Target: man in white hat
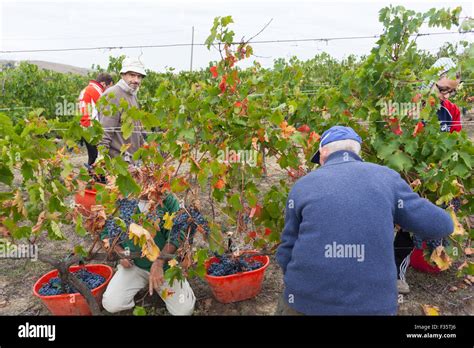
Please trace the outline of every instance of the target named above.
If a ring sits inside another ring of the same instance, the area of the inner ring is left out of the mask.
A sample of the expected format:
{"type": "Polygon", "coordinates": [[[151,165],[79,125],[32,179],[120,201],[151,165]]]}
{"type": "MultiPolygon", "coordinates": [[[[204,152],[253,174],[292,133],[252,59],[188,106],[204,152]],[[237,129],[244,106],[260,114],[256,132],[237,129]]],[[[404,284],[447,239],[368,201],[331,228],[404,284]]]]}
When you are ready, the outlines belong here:
{"type": "Polygon", "coordinates": [[[124,144],[131,144],[124,155],[124,159],[133,165],[132,155],[146,142],[143,135],[143,126],[139,120],[133,120],[134,128],[131,136],[126,139],[121,131],[122,119],[121,117],[124,111],[131,108],[139,108],[137,93],[143,79],[146,75],[145,69],[143,65],[138,59],[130,58],[125,58],[122,64],[121,75],[121,80],[115,85],[103,93],[102,98],[106,98],[107,101],[105,106],[100,108],[98,118],[104,129],[104,135],[102,141],[98,144],[105,146],[112,158],[120,155],[120,150],[124,144]],[[123,98],[128,104],[127,108],[123,108],[120,103],[123,98]]]}

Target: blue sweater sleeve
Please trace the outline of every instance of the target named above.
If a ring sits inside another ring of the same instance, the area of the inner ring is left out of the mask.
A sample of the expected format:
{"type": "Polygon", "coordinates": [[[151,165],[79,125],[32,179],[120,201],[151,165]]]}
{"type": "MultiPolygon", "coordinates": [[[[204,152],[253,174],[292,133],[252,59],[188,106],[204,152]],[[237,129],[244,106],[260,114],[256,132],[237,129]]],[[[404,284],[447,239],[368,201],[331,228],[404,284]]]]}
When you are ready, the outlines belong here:
{"type": "Polygon", "coordinates": [[[284,230],[283,230],[281,238],[281,243],[278,248],[276,255],[276,259],[285,274],[288,263],[291,259],[293,249],[295,242],[298,237],[299,230],[299,226],[300,222],[297,215],[296,210],[295,204],[292,192],[290,192],[286,205],[285,222],[284,230]]]}
{"type": "Polygon", "coordinates": [[[402,228],[414,233],[424,240],[433,239],[440,239],[452,233],[454,229],[454,224],[449,214],[444,210],[438,207],[426,199],[420,197],[417,193],[413,192],[410,186],[396,173],[397,177],[395,184],[395,197],[396,195],[394,222],[402,227],[402,228]]]}

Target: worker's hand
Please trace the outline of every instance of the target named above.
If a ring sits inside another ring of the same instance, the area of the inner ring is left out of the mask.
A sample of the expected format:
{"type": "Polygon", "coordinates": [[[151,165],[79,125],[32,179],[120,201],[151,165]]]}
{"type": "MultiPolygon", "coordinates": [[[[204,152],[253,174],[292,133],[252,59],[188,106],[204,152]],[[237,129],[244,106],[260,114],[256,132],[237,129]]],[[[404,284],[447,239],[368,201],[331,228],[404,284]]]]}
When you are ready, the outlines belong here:
{"type": "Polygon", "coordinates": [[[133,261],[126,259],[122,259],[121,258],[120,263],[124,268],[131,268],[133,265],[133,261]]]}
{"type": "Polygon", "coordinates": [[[164,282],[164,280],[163,263],[160,261],[162,260],[158,260],[154,262],[153,263],[150,270],[149,281],[149,292],[150,296],[152,295],[154,290],[158,292],[159,292],[160,288],[164,282]]]}

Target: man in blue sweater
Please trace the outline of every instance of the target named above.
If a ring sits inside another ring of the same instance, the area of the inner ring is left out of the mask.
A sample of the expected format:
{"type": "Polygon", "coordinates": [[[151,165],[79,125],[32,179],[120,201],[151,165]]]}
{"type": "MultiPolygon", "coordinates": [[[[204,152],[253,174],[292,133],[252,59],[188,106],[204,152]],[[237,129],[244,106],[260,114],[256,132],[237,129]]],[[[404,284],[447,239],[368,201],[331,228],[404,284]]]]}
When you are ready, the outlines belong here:
{"type": "Polygon", "coordinates": [[[310,173],[296,182],[288,197],[282,241],[276,256],[284,274],[285,290],[275,314],[339,315],[395,315],[397,311],[397,275],[393,250],[394,223],[416,234],[423,239],[443,238],[453,232],[453,222],[445,211],[414,193],[398,173],[386,167],[362,161],[359,156],[361,139],[351,127],[334,126],[322,134],[319,149],[311,161],[321,164],[321,168],[310,173]]]}

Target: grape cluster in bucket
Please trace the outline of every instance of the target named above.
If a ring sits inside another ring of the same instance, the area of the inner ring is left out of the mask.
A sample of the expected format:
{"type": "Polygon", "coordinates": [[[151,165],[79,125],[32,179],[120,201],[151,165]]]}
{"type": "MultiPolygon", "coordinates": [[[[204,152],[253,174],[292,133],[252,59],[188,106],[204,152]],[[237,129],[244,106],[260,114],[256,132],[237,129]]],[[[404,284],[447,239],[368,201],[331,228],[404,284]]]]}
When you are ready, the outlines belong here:
{"type": "MultiPolygon", "coordinates": [[[[65,293],[70,294],[74,293],[78,293],[77,289],[71,286],[67,285],[65,287],[66,292],[63,292],[61,285],[61,280],[58,276],[50,279],[48,283],[43,284],[39,290],[39,294],[43,296],[50,296],[63,294],[65,293]]],[[[81,269],[75,272],[71,272],[91,290],[95,289],[101,285],[105,282],[105,278],[98,274],[90,272],[86,269],[81,269]]]]}
{"type": "Polygon", "coordinates": [[[262,262],[254,260],[250,261],[246,261],[244,257],[234,258],[230,257],[226,255],[218,256],[217,257],[219,261],[210,265],[207,271],[207,274],[213,276],[225,276],[255,270],[263,267],[262,262]]]}

